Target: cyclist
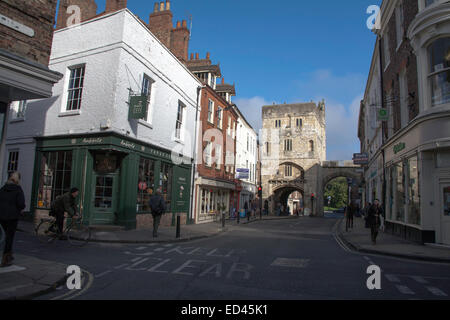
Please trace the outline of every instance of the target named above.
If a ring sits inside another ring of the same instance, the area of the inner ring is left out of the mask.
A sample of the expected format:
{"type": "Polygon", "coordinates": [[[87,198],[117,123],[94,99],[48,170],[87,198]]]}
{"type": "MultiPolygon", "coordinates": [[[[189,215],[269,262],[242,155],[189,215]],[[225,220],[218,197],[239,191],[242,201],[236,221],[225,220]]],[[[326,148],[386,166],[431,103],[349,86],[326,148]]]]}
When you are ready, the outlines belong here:
{"type": "Polygon", "coordinates": [[[56,224],[58,229],[57,231],[57,235],[60,240],[66,240],[67,238],[63,233],[64,228],[65,212],[69,214],[70,218],[76,217],[76,205],[75,201],[79,193],[79,188],[73,188],[68,192],[61,196],[57,197],[52,205],[52,207],[50,215],[56,217],[56,224]]]}

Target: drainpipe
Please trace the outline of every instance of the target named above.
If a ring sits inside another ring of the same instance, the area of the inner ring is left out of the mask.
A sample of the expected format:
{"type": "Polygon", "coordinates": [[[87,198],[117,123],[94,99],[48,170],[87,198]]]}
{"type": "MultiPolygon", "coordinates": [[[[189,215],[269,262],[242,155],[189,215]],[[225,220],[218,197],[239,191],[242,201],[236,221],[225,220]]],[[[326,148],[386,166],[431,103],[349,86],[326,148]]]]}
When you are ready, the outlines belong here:
{"type": "MultiPolygon", "coordinates": [[[[384,213],[386,214],[386,177],[385,173],[386,169],[385,164],[385,148],[384,150],[385,144],[385,136],[383,130],[383,125],[382,128],[381,132],[382,136],[382,144],[381,148],[382,154],[383,173],[382,194],[382,199],[384,213]]],[[[379,43],[379,54],[380,72],[381,92],[382,104],[382,108],[386,107],[385,106],[384,82],[383,72],[382,53],[382,44],[381,37],[380,35],[378,39],[379,43]]]]}
{"type": "Polygon", "coordinates": [[[197,102],[196,109],[195,132],[194,144],[193,157],[193,168],[191,178],[191,195],[190,206],[189,223],[193,223],[194,220],[195,222],[195,201],[194,196],[196,191],[195,188],[195,178],[197,171],[197,166],[196,162],[197,156],[197,151],[198,145],[197,147],[198,131],[199,116],[200,104],[200,96],[201,92],[204,87],[205,86],[201,86],[197,87],[197,102]]]}

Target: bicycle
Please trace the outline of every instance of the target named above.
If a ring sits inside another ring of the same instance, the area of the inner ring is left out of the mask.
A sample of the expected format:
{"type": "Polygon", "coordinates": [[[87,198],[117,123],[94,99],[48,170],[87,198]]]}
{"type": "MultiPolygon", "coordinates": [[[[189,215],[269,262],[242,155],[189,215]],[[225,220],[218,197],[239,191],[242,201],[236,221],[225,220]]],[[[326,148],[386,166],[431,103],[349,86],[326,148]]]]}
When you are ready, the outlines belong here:
{"type": "MultiPolygon", "coordinates": [[[[73,216],[68,222],[63,233],[67,235],[67,239],[71,245],[79,247],[85,246],[89,241],[91,237],[91,229],[87,226],[82,223],[82,217],[77,217],[73,216]]],[[[52,243],[59,237],[58,232],[58,228],[56,222],[56,218],[45,218],[41,220],[35,231],[38,238],[42,243],[52,243]]]]}

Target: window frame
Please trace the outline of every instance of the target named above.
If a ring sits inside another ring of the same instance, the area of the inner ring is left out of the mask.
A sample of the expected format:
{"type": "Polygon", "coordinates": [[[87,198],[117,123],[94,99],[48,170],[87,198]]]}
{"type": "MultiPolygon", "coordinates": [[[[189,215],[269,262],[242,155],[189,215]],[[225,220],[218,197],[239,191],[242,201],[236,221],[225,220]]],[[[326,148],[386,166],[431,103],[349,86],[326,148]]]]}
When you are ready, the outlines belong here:
{"type": "Polygon", "coordinates": [[[181,141],[183,141],[184,137],[184,130],[185,124],[184,126],[184,121],[186,110],[186,106],[183,102],[179,100],[178,102],[177,113],[176,125],[175,132],[175,139],[181,141]]]}
{"type": "Polygon", "coordinates": [[[66,100],[65,105],[64,112],[81,112],[83,97],[85,86],[86,68],[86,64],[81,64],[68,67],[68,80],[66,90],[66,100]],[[74,75],[78,69],[82,69],[82,76],[79,77],[81,86],[76,87],[72,87],[71,84],[76,78],[73,78],[73,73],[74,75]],[[71,93],[77,91],[79,92],[78,99],[72,99],[71,93]],[[79,101],[77,108],[73,108],[73,103],[70,103],[76,100],[80,100],[79,101]],[[69,105],[72,107],[69,109],[69,105]]]}

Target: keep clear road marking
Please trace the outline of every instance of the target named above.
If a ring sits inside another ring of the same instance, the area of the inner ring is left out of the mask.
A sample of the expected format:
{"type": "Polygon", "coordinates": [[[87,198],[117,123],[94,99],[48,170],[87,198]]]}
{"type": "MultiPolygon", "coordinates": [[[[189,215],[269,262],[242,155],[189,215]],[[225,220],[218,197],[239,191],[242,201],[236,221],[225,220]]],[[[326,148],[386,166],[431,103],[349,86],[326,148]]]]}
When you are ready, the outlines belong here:
{"type": "Polygon", "coordinates": [[[408,295],[415,295],[415,294],[411,289],[406,286],[400,285],[396,285],[397,289],[403,294],[408,295]]]}
{"type": "Polygon", "coordinates": [[[421,284],[428,284],[428,281],[423,278],[424,277],[416,276],[411,276],[412,279],[421,284]]]}
{"type": "Polygon", "coordinates": [[[447,297],[447,294],[439,289],[434,287],[427,287],[427,290],[430,291],[433,295],[443,297],[447,297]]]}
{"type": "Polygon", "coordinates": [[[273,266],[282,267],[301,268],[305,268],[309,265],[310,261],[310,259],[294,259],[282,258],[278,258],[270,265],[273,266]]]}
{"type": "Polygon", "coordinates": [[[388,274],[384,276],[391,282],[398,283],[400,283],[401,282],[399,278],[397,276],[388,274]]]}

